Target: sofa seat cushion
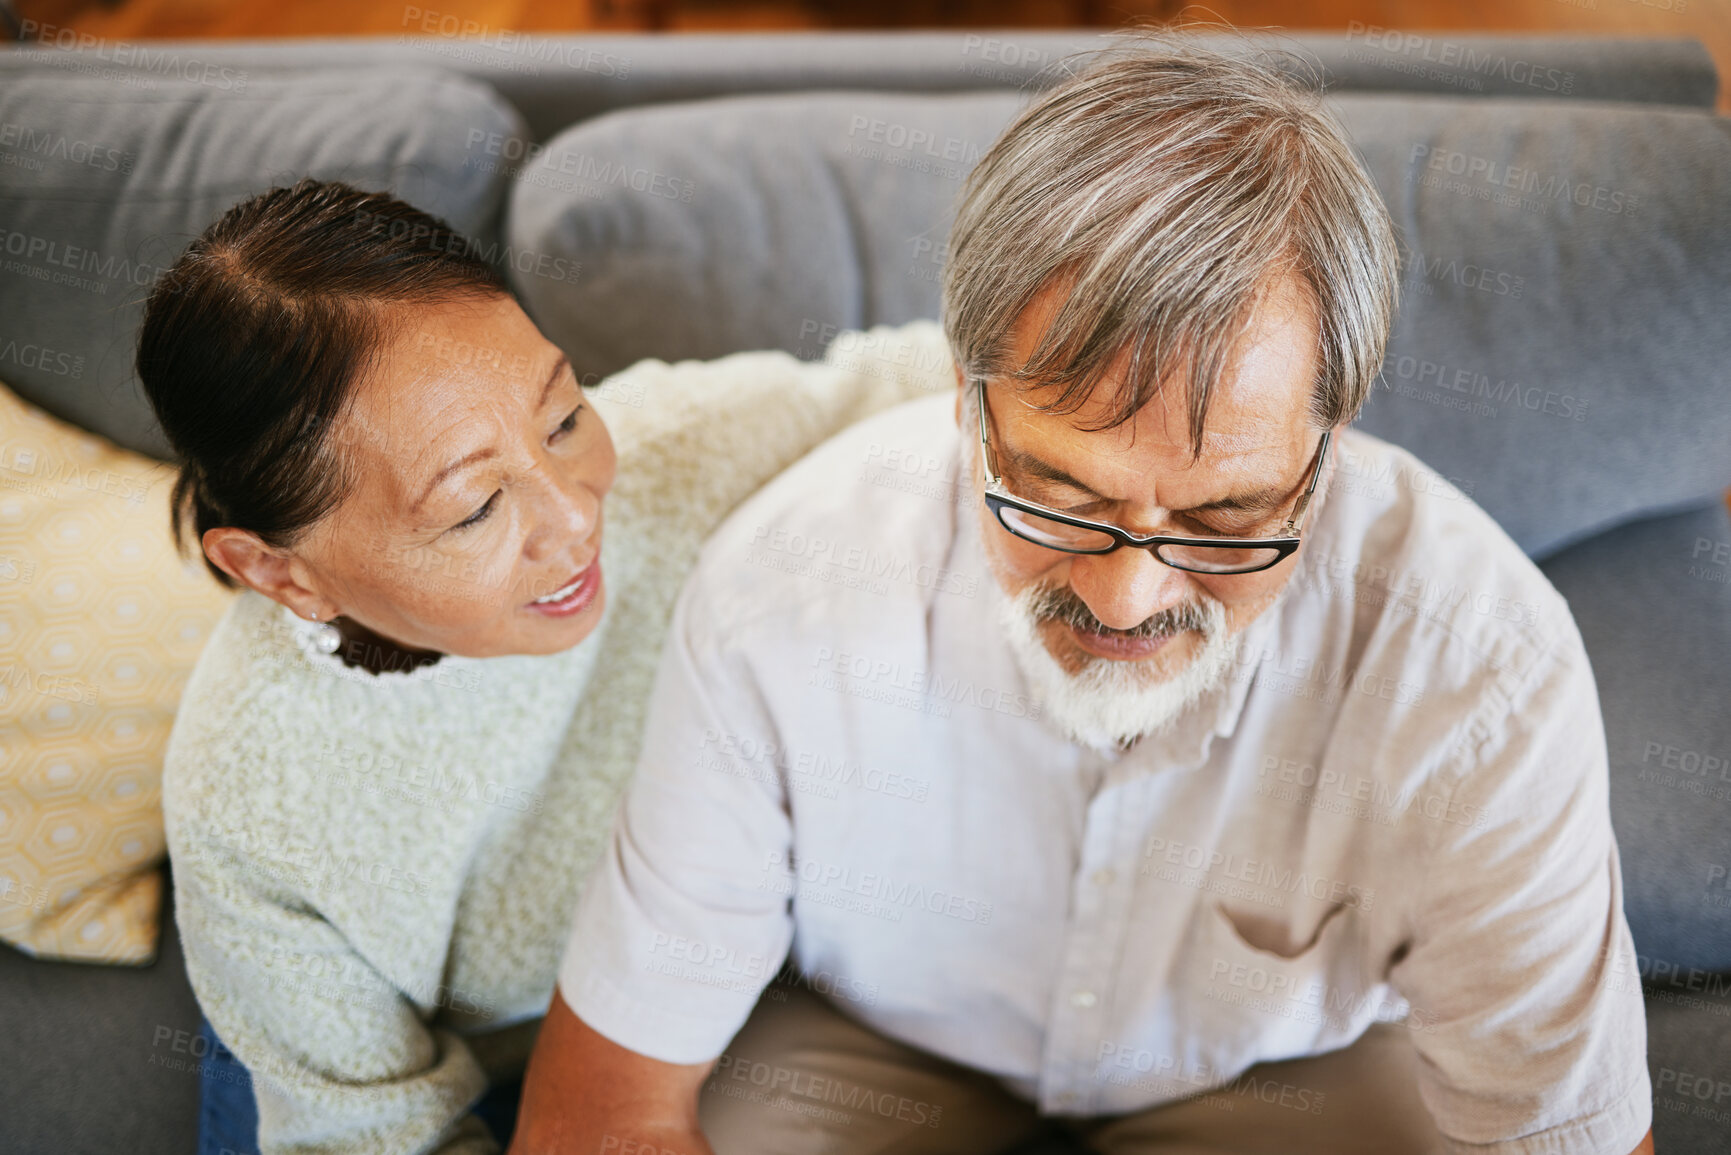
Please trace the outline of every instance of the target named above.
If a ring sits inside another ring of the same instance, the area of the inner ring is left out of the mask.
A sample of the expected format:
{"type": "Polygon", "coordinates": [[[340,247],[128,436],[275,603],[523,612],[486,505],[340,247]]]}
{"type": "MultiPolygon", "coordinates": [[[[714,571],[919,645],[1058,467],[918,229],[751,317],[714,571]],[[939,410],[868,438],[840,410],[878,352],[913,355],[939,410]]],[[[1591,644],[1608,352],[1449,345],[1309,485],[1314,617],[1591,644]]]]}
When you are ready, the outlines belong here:
{"type": "Polygon", "coordinates": [[[1570,605],[1587,648],[1602,702],[1610,766],[1610,805],[1621,857],[1627,914],[1646,981],[1663,984],[1686,980],[1691,973],[1731,972],[1731,715],[1727,711],[1726,655],[1731,653],[1731,516],[1722,500],[1703,507],[1636,522],[1598,535],[1545,560],[1541,567],[1570,605]]]}

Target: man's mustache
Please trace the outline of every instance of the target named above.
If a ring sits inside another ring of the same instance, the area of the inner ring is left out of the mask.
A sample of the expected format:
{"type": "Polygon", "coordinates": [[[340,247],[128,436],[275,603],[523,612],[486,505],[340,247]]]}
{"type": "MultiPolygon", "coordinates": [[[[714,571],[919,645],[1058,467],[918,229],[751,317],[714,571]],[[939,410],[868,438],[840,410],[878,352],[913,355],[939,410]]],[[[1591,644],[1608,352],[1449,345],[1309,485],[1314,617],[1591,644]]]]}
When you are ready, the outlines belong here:
{"type": "Polygon", "coordinates": [[[1191,600],[1158,613],[1129,629],[1113,629],[1102,624],[1081,598],[1068,586],[1057,587],[1043,586],[1030,599],[1029,608],[1035,621],[1040,623],[1055,622],[1082,632],[1132,639],[1148,639],[1172,635],[1188,629],[1205,633],[1209,619],[1202,607],[1191,600]]]}

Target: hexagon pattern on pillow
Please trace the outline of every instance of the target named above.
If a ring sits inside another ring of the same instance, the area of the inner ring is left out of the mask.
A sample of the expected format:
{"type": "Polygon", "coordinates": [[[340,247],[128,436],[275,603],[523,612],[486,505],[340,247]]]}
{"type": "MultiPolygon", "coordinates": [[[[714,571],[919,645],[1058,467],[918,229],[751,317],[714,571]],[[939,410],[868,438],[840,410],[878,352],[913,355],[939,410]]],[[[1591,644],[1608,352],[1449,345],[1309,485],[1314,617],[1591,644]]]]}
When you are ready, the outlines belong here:
{"type": "Polygon", "coordinates": [[[174,469],[59,422],[0,387],[0,939],[36,956],[139,965],[155,958],[163,881],[164,834],[160,806],[161,760],[179,697],[201,647],[232,596],[196,560],[182,560],[171,543],[168,505],[174,469]]]}

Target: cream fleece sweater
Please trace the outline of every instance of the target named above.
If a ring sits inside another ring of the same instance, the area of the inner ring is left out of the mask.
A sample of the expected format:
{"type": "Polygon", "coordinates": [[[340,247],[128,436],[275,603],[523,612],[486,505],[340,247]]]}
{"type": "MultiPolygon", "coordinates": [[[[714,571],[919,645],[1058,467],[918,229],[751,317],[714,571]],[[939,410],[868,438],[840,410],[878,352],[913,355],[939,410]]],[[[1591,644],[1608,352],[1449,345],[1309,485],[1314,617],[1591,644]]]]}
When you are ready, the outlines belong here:
{"type": "Polygon", "coordinates": [[[590,394],[619,448],[619,475],[606,503],[603,561],[610,598],[600,628],[580,645],[557,655],[445,660],[413,672],[362,673],[312,648],[309,625],[258,594],[241,595],[215,631],[186,688],[166,757],[163,795],[180,930],[193,989],[219,1036],[254,1074],[263,1153],[495,1152],[496,1145],[468,1110],[492,1078],[520,1072],[536,1022],[548,1005],[579,887],[604,844],[621,789],[634,765],[645,707],[670,610],[706,534],[745,496],[829,435],[872,411],[955,383],[940,328],[925,322],[838,336],[821,365],[777,353],[744,353],[703,364],[640,362],[590,394]]]}

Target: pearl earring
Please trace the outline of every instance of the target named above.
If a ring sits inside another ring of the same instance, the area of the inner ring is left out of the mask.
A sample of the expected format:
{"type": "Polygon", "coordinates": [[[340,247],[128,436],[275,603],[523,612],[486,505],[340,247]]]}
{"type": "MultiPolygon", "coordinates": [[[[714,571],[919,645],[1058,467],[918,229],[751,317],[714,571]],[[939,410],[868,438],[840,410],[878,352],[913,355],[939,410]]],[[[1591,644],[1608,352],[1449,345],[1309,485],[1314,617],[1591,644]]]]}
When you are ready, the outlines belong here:
{"type": "Polygon", "coordinates": [[[325,654],[333,654],[341,647],[342,641],[341,635],[337,628],[328,622],[320,622],[316,614],[308,614],[310,620],[315,623],[313,642],[316,649],[325,654]]]}

